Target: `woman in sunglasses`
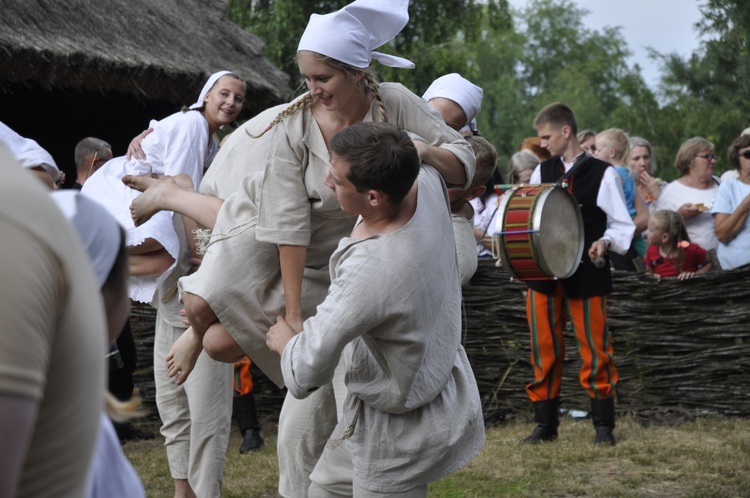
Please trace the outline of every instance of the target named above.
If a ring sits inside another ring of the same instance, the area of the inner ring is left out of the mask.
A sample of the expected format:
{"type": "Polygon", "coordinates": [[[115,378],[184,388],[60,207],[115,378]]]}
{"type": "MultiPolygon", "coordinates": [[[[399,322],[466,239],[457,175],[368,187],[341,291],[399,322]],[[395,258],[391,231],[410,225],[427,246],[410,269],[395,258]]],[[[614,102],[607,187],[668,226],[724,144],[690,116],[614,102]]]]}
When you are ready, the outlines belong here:
{"type": "Polygon", "coordinates": [[[715,230],[719,241],[717,255],[722,268],[726,270],[745,265],[750,263],[750,225],[747,220],[750,212],[750,135],[741,135],[733,141],[728,150],[728,159],[733,168],[738,172],[738,178],[721,184],[716,195],[711,213],[714,217],[715,230]]]}
{"type": "Polygon", "coordinates": [[[717,157],[714,151],[714,145],[703,137],[694,137],[683,142],[676,156],[674,165],[683,174],[680,178],[668,184],[663,190],[657,199],[655,209],[660,210],[672,210],[678,212],[683,218],[690,240],[706,250],[716,249],[719,242],[717,238],[711,213],[711,209],[718,190],[719,180],[713,174],[717,157]]]}

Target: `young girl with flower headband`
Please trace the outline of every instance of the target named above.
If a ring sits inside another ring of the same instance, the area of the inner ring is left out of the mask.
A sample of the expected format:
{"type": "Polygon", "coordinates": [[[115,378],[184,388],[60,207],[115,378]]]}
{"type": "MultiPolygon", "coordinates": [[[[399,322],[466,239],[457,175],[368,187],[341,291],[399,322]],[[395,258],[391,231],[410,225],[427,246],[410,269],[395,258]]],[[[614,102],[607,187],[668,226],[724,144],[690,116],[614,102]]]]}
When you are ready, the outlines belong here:
{"type": "Polygon", "coordinates": [[[649,218],[646,235],[649,245],[644,259],[647,273],[654,275],[658,278],[665,277],[676,277],[680,280],[686,280],[700,273],[705,273],[712,267],[706,250],[695,244],[691,243],[681,217],[677,212],[666,210],[660,210],[653,213],[649,218]]]}
{"type": "Polygon", "coordinates": [[[127,175],[149,175],[157,178],[167,175],[186,174],[196,186],[200,183],[204,172],[215,156],[219,146],[212,137],[221,127],[233,123],[244,105],[245,83],[236,75],[228,71],[221,71],[211,75],[203,88],[197,101],[187,109],[150,124],[154,131],[143,140],[143,148],[147,156],[145,160],[135,158],[117,157],[107,162],[86,181],[81,191],[83,195],[92,198],[104,206],[126,230],[131,272],[129,290],[131,299],[142,302],[150,303],[158,286],[174,267],[179,253],[179,242],[172,223],[172,212],[159,213],[146,223],[137,227],[133,223],[129,209],[131,203],[140,193],[123,184],[122,178],[127,175]]]}

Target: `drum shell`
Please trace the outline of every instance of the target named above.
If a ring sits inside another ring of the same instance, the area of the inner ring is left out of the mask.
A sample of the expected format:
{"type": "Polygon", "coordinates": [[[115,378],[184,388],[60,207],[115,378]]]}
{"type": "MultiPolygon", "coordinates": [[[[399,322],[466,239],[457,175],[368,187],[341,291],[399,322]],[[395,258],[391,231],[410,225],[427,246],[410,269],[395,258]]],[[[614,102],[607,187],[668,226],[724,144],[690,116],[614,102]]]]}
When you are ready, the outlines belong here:
{"type": "Polygon", "coordinates": [[[584,245],[583,218],[577,200],[566,189],[554,184],[511,186],[501,199],[496,230],[496,255],[502,265],[516,280],[545,280],[570,277],[575,273],[583,255],[584,245]]]}

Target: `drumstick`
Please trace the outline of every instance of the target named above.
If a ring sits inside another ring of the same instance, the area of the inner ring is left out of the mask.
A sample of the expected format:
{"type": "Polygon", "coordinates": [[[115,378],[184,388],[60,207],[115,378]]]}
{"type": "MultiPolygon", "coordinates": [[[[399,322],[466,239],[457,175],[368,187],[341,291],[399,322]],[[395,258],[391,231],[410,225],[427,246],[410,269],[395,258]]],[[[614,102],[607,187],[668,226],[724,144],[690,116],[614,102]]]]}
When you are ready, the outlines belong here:
{"type": "Polygon", "coordinates": [[[602,257],[600,256],[594,259],[594,266],[598,269],[603,269],[606,265],[606,260],[602,257]]]}

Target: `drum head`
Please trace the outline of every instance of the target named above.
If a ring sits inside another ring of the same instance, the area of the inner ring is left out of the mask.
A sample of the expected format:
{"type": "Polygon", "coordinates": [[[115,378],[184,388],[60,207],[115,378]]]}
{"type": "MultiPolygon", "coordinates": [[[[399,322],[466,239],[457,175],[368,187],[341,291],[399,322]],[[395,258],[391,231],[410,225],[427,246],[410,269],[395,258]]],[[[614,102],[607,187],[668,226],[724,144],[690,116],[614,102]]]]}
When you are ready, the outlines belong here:
{"type": "Polygon", "coordinates": [[[539,266],[549,275],[559,278],[567,278],[573,275],[577,269],[583,255],[584,245],[583,221],[581,212],[575,197],[562,188],[551,188],[543,193],[534,212],[535,241],[534,246],[539,266]]]}

